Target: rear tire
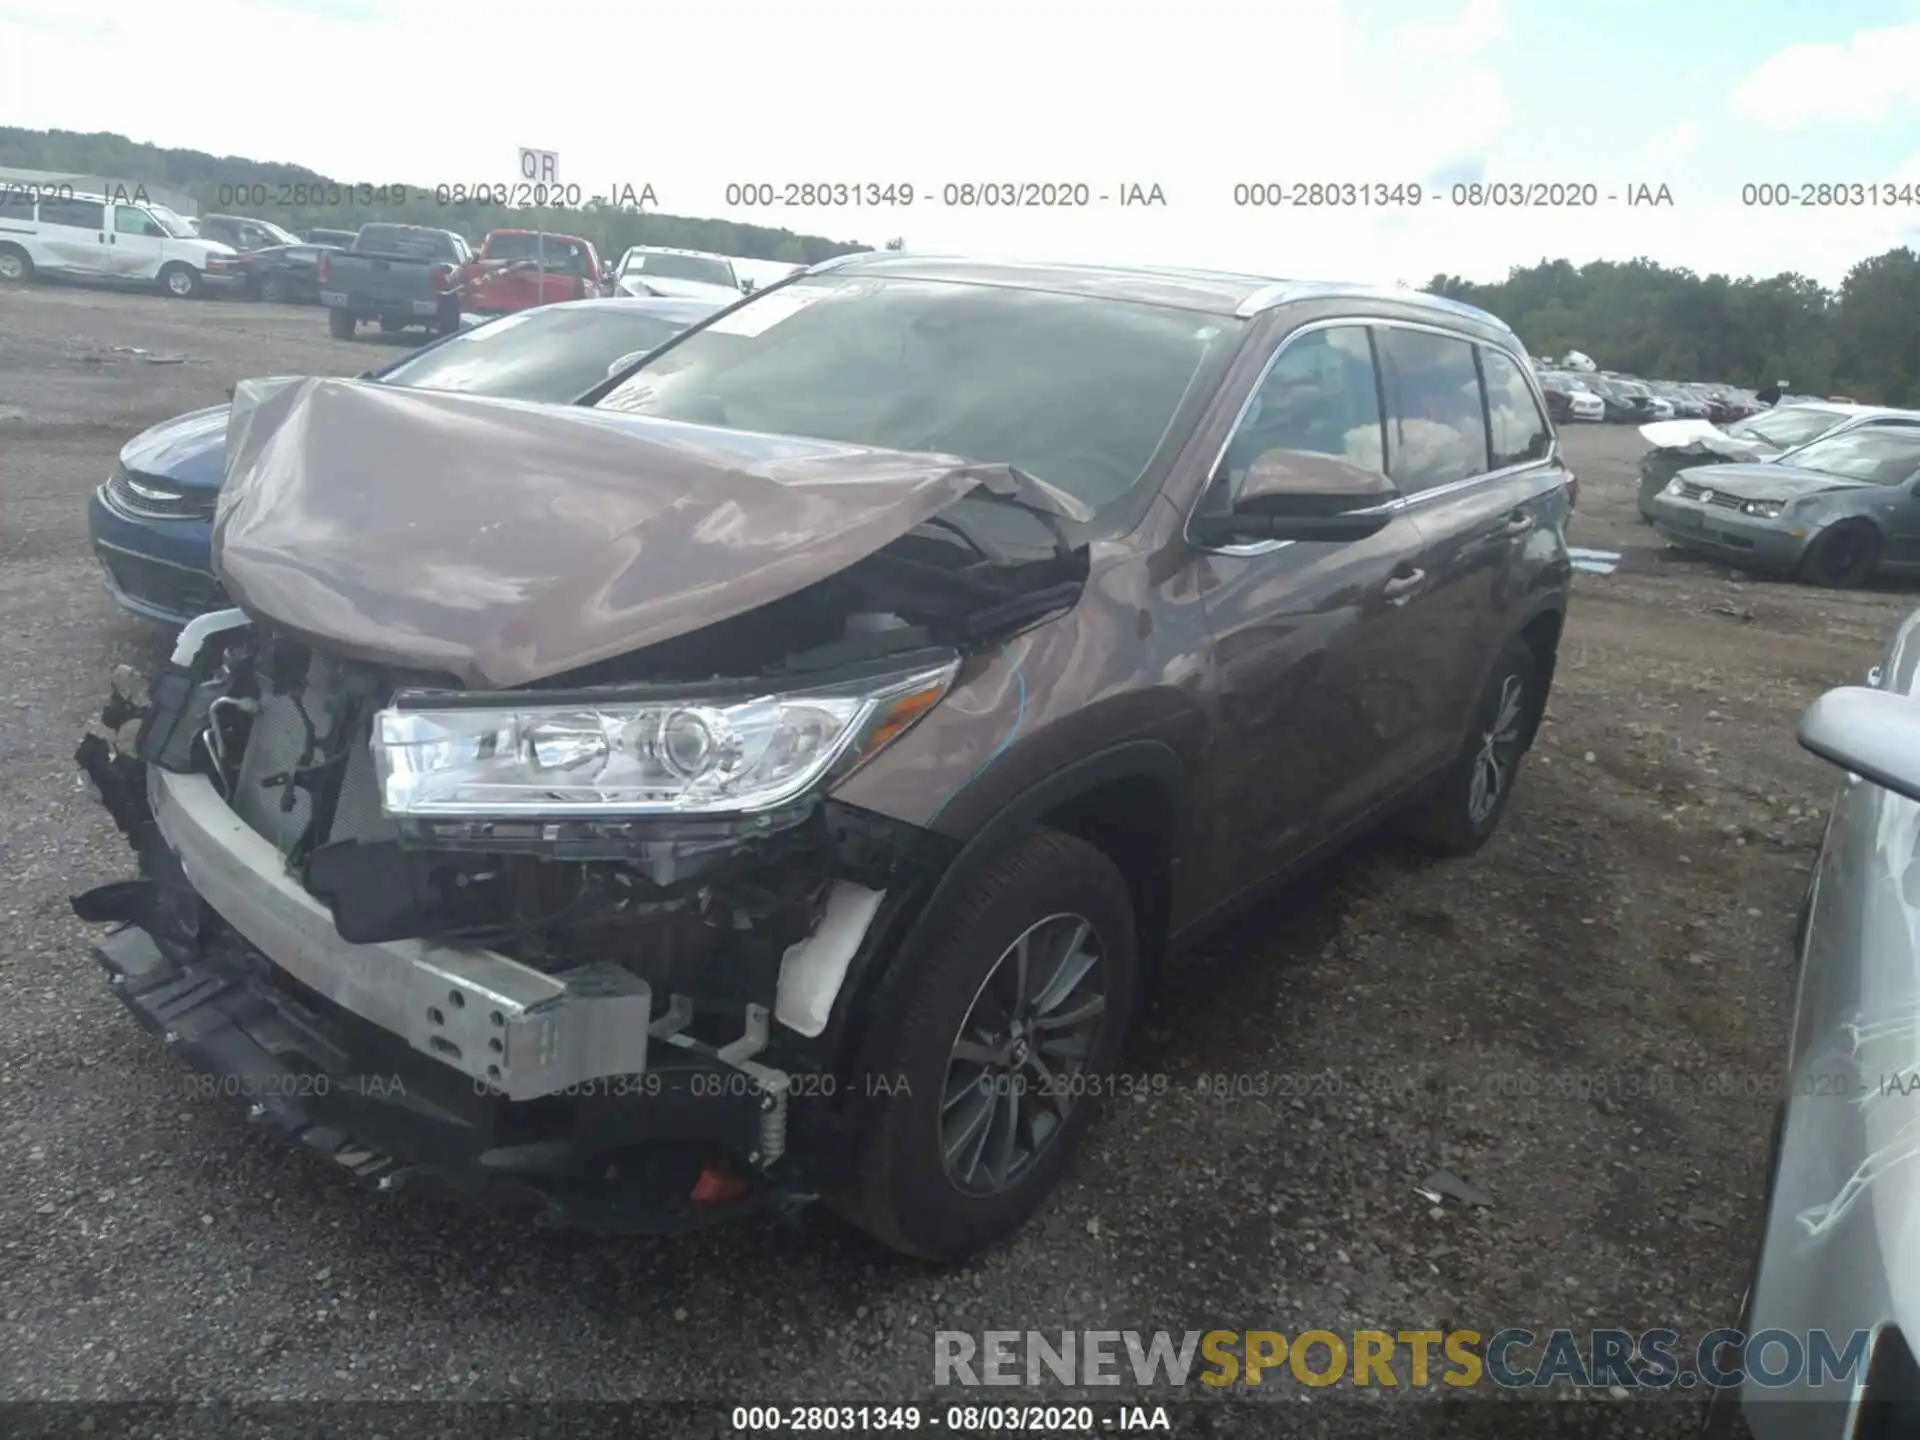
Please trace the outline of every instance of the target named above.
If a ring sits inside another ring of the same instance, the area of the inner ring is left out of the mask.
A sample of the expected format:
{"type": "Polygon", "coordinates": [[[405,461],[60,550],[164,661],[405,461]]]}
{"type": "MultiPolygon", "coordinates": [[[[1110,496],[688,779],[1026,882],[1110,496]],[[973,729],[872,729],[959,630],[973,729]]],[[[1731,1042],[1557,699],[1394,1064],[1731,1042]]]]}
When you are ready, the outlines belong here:
{"type": "Polygon", "coordinates": [[[1472,854],[1484,845],[1498,827],[1517,780],[1520,763],[1531,744],[1538,719],[1544,708],[1539,666],[1531,648],[1516,636],[1501,650],[1475,709],[1471,730],[1438,790],[1409,816],[1411,837],[1419,849],[1438,856],[1455,857],[1472,854]]]}
{"type": "Polygon", "coordinates": [[[35,270],[31,257],[21,248],[14,244],[0,245],[0,283],[25,283],[32,280],[35,270]]]}
{"type": "Polygon", "coordinates": [[[935,1261],[958,1261],[1014,1231],[1030,1217],[1063,1176],[1092,1116],[1099,1077],[1118,1057],[1136,1007],[1140,975],[1132,898],[1121,872],[1104,853],[1075,837],[1042,829],[1004,851],[962,894],[923,953],[898,958],[870,1003],[871,1020],[854,1095],[868,1110],[845,1192],[828,1198],[834,1209],[882,1243],[904,1254],[935,1261]]]}
{"type": "Polygon", "coordinates": [[[330,334],[337,339],[350,340],[355,337],[357,322],[354,316],[348,310],[336,308],[328,310],[328,321],[330,334]]]}
{"type": "Polygon", "coordinates": [[[259,282],[258,290],[259,298],[268,303],[284,303],[289,297],[288,282],[280,275],[268,275],[259,282]]]}
{"type": "Polygon", "coordinates": [[[1807,583],[1835,589],[1857,588],[1870,580],[1878,564],[1881,550],[1880,536],[1871,523],[1863,520],[1846,520],[1835,524],[1816,537],[1803,556],[1796,572],[1798,578],[1807,583]]]}
{"type": "Polygon", "coordinates": [[[443,301],[435,321],[429,332],[435,338],[451,335],[460,328],[460,307],[457,299],[450,297],[443,301]]]}
{"type": "Polygon", "coordinates": [[[203,290],[202,278],[199,271],[187,264],[176,262],[163,267],[157,278],[161,293],[175,299],[191,299],[199,297],[203,290]]]}

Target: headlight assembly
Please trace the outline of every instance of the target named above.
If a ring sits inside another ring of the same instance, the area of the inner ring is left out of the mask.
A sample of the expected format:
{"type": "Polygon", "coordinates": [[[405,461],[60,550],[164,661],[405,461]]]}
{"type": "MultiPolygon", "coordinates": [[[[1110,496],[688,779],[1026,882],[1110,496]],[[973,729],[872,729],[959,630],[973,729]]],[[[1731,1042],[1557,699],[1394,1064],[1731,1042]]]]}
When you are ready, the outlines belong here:
{"type": "Polygon", "coordinates": [[[1744,501],[1740,507],[1741,513],[1752,517],[1770,519],[1780,517],[1785,507],[1785,501],[1761,499],[1744,501]]]}
{"type": "Polygon", "coordinates": [[[945,695],[959,666],[957,661],[844,685],[740,698],[625,699],[611,689],[583,703],[541,703],[536,692],[513,704],[487,704],[519,697],[476,697],[472,704],[449,704],[445,694],[405,691],[375,717],[372,742],[383,812],[394,818],[462,817],[563,818],[723,815],[762,811],[794,801],[825,780],[841,778],[897,739],[945,695]]]}

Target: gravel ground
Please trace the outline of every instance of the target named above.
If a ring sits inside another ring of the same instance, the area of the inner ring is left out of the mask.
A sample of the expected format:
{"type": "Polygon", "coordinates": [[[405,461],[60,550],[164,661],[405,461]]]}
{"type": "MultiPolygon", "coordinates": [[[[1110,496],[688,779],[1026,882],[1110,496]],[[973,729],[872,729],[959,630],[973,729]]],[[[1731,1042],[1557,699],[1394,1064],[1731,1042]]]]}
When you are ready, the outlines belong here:
{"type": "MultiPolygon", "coordinates": [[[[939,1272],[887,1257],[824,1213],[667,1240],[600,1242],[536,1231],[428,1198],[375,1199],[249,1129],[237,1105],[203,1098],[109,996],[67,903],[71,892],[128,872],[127,849],[76,783],[70,753],[117,662],[150,663],[160,637],[105,600],[86,543],[81,504],[127,436],[260,373],[355,373],[382,357],[380,343],[331,341],[317,311],[39,287],[0,293],[0,1069],[0,1399],[931,1400],[932,1331],[999,1328],[1248,1329],[1669,1325],[1695,1337],[1734,1316],[1758,1209],[1768,1105],[1747,1095],[1782,1059],[1792,982],[1786,939],[1831,792],[1831,775],[1792,745],[1794,718],[1823,687],[1859,676],[1910,604],[1899,592],[1844,596],[1742,578],[1662,551],[1632,513],[1632,430],[1572,427],[1564,445],[1584,483],[1573,543],[1625,553],[1618,574],[1580,577],[1548,721],[1501,835],[1475,860],[1426,866],[1374,845],[1282,897],[1177,972],[1131,1062],[1150,1094],[1112,1106],[1056,1202],[1008,1246],[961,1269],[939,1272]],[[1486,1208],[1433,1207],[1414,1188],[1443,1167],[1487,1193],[1486,1208]],[[1218,1074],[1263,1077],[1267,1095],[1201,1093],[1218,1074]]],[[[1636,1433],[1685,1434],[1691,1404],[1634,1405],[1636,1433]]],[[[1189,1419],[1189,1433],[1250,1433],[1189,1419]]],[[[1319,1395],[1316,1415],[1357,1411],[1319,1395]]]]}

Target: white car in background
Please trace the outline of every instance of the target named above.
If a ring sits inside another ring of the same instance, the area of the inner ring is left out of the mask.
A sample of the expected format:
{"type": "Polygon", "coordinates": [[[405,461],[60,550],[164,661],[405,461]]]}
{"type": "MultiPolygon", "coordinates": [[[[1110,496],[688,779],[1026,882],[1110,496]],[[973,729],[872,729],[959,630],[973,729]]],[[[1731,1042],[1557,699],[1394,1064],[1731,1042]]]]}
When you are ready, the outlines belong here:
{"type": "Polygon", "coordinates": [[[175,298],[199,296],[208,281],[237,283],[244,279],[232,247],[198,237],[188,221],[167,207],[150,202],[74,193],[62,187],[41,192],[27,188],[0,190],[0,283],[29,281],[39,271],[76,278],[152,284],[175,298]]]}
{"type": "Polygon", "coordinates": [[[1570,417],[1575,420],[1596,422],[1603,421],[1605,414],[1605,405],[1601,397],[1593,391],[1576,384],[1568,387],[1570,417]]]}
{"type": "Polygon", "coordinates": [[[710,300],[719,303],[730,303],[744,293],[744,287],[729,257],[712,253],[663,247],[635,246],[624,251],[614,272],[613,293],[617,296],[656,296],[710,300]]]}

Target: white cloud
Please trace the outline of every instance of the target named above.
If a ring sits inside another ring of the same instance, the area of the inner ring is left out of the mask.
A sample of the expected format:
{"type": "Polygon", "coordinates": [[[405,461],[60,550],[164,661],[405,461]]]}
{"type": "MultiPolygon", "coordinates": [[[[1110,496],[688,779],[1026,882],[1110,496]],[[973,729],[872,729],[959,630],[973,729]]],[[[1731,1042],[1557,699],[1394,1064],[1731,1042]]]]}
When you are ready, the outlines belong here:
{"type": "Polygon", "coordinates": [[[1733,111],[1741,117],[1777,130],[1791,130],[1815,121],[1880,122],[1890,119],[1900,105],[1920,103],[1920,23],[1858,31],[1846,42],[1795,45],[1770,56],[1736,86],[1729,97],[1733,111]]]}
{"type": "Polygon", "coordinates": [[[1497,41],[1506,38],[1508,30],[1503,0],[1467,0],[1465,7],[1452,21],[1435,24],[1423,23],[1404,26],[1395,38],[1395,47],[1402,53],[1432,63],[1456,63],[1476,57],[1497,41]]]}

